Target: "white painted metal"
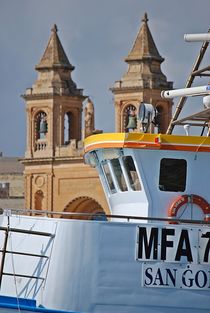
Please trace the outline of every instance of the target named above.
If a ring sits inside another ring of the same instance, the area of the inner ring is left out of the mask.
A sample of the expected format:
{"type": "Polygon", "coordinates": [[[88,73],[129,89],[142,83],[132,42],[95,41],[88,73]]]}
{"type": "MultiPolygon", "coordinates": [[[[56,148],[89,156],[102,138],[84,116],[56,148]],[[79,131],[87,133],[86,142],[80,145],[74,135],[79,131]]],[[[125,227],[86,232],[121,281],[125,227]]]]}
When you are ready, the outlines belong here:
{"type": "Polygon", "coordinates": [[[210,34],[208,33],[200,33],[198,34],[185,34],[184,36],[184,40],[187,42],[197,42],[210,41],[210,34]]]}
{"type": "Polygon", "coordinates": [[[139,107],[138,114],[139,121],[142,123],[146,123],[150,122],[154,119],[155,115],[155,109],[153,105],[148,103],[145,103],[141,102],[139,107]]]}
{"type": "Polygon", "coordinates": [[[186,88],[171,90],[162,91],[161,93],[161,97],[163,98],[170,99],[175,97],[190,96],[202,95],[206,95],[210,93],[210,85],[205,85],[207,86],[202,86],[186,88]]]}
{"type": "Polygon", "coordinates": [[[203,97],[203,100],[204,108],[210,108],[210,95],[203,97]]]}
{"type": "MultiPolygon", "coordinates": [[[[153,227],[164,228],[163,224],[145,224],[85,221],[58,219],[53,219],[37,217],[11,216],[10,220],[11,226],[16,228],[43,230],[56,234],[52,245],[44,239],[38,236],[28,235],[20,240],[15,233],[10,240],[14,244],[13,249],[35,250],[39,253],[43,250],[48,251],[50,259],[46,275],[46,279],[41,287],[36,281],[16,278],[16,289],[14,278],[4,277],[1,294],[15,296],[17,291],[19,297],[35,298],[41,304],[48,308],[81,312],[108,313],[149,313],[153,312],[164,313],[169,312],[200,313],[209,312],[210,302],[209,291],[204,288],[195,289],[190,287],[182,289],[177,286],[172,288],[145,287],[142,282],[144,277],[145,261],[137,260],[136,249],[138,242],[138,227],[153,227]]],[[[28,261],[27,257],[23,258],[15,257],[14,262],[14,269],[31,272],[37,272],[37,268],[41,268],[39,260],[28,261]]],[[[201,228],[202,233],[207,230],[196,226],[186,226],[172,225],[168,227],[176,230],[177,238],[184,227],[190,233],[197,234],[201,228]]],[[[177,263],[171,263],[174,253],[169,246],[168,251],[168,266],[180,267],[177,263]]],[[[165,263],[159,260],[150,262],[150,266],[164,269],[165,263]]],[[[7,218],[1,217],[1,225],[6,226],[7,218]]],[[[7,266],[13,268],[11,257],[7,262],[7,266]]],[[[197,244],[197,239],[193,239],[192,244],[197,244]]],[[[170,235],[167,240],[173,240],[170,235]]],[[[202,265],[201,269],[205,267],[210,265],[202,265]]],[[[3,239],[1,235],[0,246],[3,239]]],[[[183,266],[188,266],[184,261],[183,266]]],[[[39,274],[43,276],[43,270],[39,274]]]]}
{"type": "MultiPolygon", "coordinates": [[[[114,194],[109,193],[107,198],[111,213],[119,215],[145,216],[156,217],[168,217],[168,210],[173,200],[183,194],[196,194],[202,197],[210,203],[209,185],[206,183],[209,179],[210,175],[210,167],[206,165],[210,163],[210,157],[209,153],[192,152],[188,151],[158,150],[138,149],[124,149],[124,155],[128,155],[132,156],[135,162],[138,174],[140,178],[141,190],[137,191],[128,190],[127,192],[118,192],[114,194]],[[187,164],[187,174],[186,187],[184,192],[165,192],[159,189],[160,162],[163,158],[182,159],[186,160],[187,164]]],[[[191,204],[188,208],[184,207],[179,209],[179,216],[183,219],[204,219],[204,215],[200,207],[195,204],[191,204]]],[[[107,185],[102,172],[100,172],[101,180],[105,191],[107,194],[107,185]]],[[[99,162],[104,158],[98,153],[99,162]]]]}

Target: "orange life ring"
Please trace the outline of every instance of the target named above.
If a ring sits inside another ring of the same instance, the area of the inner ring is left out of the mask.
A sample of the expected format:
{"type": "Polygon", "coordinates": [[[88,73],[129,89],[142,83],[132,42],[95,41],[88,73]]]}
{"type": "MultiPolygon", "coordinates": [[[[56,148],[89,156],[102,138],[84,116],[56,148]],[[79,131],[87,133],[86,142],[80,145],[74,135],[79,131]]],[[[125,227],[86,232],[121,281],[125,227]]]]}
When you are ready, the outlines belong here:
{"type": "MultiPolygon", "coordinates": [[[[197,195],[192,194],[190,195],[182,195],[175,199],[175,200],[171,205],[168,211],[168,216],[171,217],[176,217],[177,215],[177,213],[181,206],[182,206],[188,203],[193,203],[199,206],[202,210],[205,216],[204,220],[206,221],[210,221],[210,206],[208,202],[203,198],[202,197],[197,195]]],[[[173,223],[177,223],[175,222],[170,222],[173,223]]]]}

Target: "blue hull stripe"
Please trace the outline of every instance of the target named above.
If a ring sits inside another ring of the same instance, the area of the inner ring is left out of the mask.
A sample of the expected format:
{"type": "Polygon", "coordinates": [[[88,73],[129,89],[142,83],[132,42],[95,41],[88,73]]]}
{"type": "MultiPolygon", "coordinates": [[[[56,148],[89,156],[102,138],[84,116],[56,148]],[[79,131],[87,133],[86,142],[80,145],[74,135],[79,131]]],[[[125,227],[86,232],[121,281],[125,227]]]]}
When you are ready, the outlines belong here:
{"type": "Polygon", "coordinates": [[[78,312],[67,311],[59,310],[55,310],[49,309],[42,307],[37,307],[36,305],[36,301],[34,300],[19,298],[17,302],[17,300],[15,297],[1,296],[0,297],[0,311],[2,311],[2,309],[6,309],[16,310],[20,309],[20,310],[32,312],[55,313],[80,313],[78,312]]]}

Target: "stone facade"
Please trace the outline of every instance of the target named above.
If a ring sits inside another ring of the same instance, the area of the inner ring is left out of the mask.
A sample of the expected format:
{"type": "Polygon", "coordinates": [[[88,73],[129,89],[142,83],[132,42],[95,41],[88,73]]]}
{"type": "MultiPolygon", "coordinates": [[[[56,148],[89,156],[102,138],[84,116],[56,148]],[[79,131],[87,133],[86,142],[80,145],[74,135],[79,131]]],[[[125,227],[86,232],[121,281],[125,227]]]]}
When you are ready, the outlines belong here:
{"type": "MultiPolygon", "coordinates": [[[[27,144],[25,157],[22,161],[25,167],[24,175],[26,183],[25,196],[26,208],[34,210],[42,210],[62,212],[82,212],[96,213],[100,212],[105,213],[110,213],[96,170],[84,164],[83,158],[82,124],[81,119],[83,107],[83,102],[87,97],[83,95],[83,89],[78,89],[70,74],[75,69],[70,63],[65,53],[57,34],[57,27],[54,25],[48,44],[42,57],[36,68],[38,72],[38,77],[31,89],[30,87],[23,96],[26,102],[27,122],[27,144]]],[[[87,117],[87,126],[84,133],[89,135],[94,132],[94,113],[93,104],[88,100],[85,111],[91,112],[90,117],[92,120],[90,126],[88,122],[89,114],[87,117]]]]}

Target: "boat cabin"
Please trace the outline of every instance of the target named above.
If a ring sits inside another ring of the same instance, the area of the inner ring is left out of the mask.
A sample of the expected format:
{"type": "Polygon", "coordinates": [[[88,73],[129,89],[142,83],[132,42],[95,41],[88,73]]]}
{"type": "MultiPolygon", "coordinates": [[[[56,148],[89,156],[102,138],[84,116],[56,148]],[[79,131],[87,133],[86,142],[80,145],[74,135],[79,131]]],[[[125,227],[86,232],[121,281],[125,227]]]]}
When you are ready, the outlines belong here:
{"type": "Polygon", "coordinates": [[[92,166],[97,168],[109,205],[111,214],[117,215],[166,218],[168,217],[181,219],[200,220],[208,219],[209,211],[208,204],[210,201],[210,188],[208,182],[210,175],[210,167],[208,166],[210,159],[210,138],[208,137],[164,135],[160,134],[130,133],[116,133],[114,134],[102,134],[89,137],[85,140],[85,161],[92,166]]]}

